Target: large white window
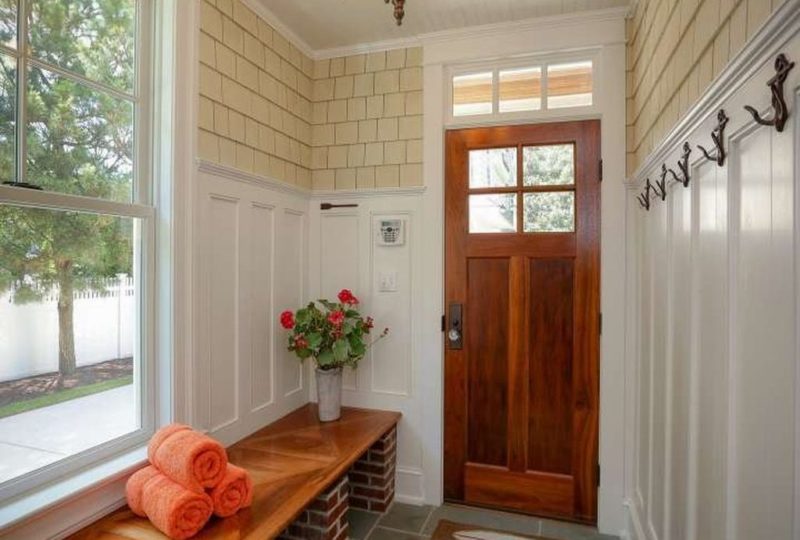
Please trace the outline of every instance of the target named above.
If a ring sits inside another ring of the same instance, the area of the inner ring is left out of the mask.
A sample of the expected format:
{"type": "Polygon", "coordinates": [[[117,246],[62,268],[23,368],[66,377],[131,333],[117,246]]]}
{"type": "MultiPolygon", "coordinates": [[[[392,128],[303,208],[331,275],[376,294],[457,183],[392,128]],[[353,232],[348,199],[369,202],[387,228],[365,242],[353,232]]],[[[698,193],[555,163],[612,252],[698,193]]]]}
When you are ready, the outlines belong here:
{"type": "Polygon", "coordinates": [[[142,0],[0,0],[0,271],[0,501],[142,443],[153,430],[153,353],[154,209],[149,161],[148,68],[150,24],[149,2],[142,0]]]}

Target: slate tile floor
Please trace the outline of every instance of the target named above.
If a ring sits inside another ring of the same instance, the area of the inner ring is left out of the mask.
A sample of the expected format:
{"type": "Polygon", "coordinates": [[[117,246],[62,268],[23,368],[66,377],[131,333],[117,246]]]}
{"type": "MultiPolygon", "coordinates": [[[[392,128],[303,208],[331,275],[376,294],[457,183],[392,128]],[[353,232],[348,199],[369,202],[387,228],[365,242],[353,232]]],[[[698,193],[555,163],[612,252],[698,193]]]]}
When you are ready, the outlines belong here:
{"type": "Polygon", "coordinates": [[[440,507],[409,505],[395,502],[385,516],[354,509],[349,510],[350,530],[350,538],[357,540],[421,540],[430,538],[440,520],[445,519],[456,522],[527,535],[540,535],[553,540],[617,540],[616,536],[600,535],[595,528],[590,527],[509,513],[462,506],[446,504],[440,507]]]}

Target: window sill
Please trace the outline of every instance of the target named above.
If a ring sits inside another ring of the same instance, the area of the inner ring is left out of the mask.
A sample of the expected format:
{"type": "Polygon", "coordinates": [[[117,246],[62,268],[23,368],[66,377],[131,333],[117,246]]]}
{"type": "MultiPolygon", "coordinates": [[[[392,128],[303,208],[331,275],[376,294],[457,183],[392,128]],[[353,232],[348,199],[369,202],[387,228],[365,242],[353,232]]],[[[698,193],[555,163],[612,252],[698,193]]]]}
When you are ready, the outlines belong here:
{"type": "Polygon", "coordinates": [[[70,477],[14,499],[0,508],[0,536],[11,538],[59,538],[73,532],[124,504],[124,486],[129,475],[144,464],[147,458],[146,446],[140,446],[93,467],[84,470],[70,477]]]}

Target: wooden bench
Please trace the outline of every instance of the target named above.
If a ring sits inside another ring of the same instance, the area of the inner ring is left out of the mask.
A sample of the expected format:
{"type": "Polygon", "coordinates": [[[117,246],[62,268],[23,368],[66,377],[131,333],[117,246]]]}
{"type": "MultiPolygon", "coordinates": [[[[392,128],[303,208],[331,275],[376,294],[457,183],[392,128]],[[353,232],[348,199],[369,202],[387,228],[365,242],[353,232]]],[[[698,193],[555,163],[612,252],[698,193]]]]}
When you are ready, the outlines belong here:
{"type": "MultiPolygon", "coordinates": [[[[293,538],[338,539],[347,537],[346,513],[349,506],[382,512],[386,510],[394,495],[394,480],[396,445],[396,427],[401,413],[363,409],[344,408],[339,422],[318,423],[315,405],[308,404],[228,448],[229,461],[250,471],[254,485],[254,499],[252,507],[226,519],[212,518],[195,539],[242,539],[293,538]]],[[[166,537],[146,520],[135,515],[125,506],[72,536],[77,539],[161,539],[166,537]]]]}

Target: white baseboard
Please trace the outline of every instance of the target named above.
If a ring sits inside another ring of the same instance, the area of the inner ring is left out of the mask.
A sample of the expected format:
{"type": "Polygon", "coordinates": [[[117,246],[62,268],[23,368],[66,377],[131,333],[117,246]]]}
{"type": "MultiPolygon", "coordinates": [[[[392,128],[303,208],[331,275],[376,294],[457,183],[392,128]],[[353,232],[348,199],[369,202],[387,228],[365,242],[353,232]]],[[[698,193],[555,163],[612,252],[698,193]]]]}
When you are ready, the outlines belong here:
{"type": "Polygon", "coordinates": [[[648,536],[645,531],[637,505],[629,499],[625,500],[626,514],[626,527],[627,531],[620,537],[632,540],[649,540],[648,536]]]}
{"type": "Polygon", "coordinates": [[[424,476],[422,470],[417,468],[398,466],[396,471],[395,488],[395,500],[403,503],[417,505],[422,505],[426,503],[424,493],[424,476]]]}

